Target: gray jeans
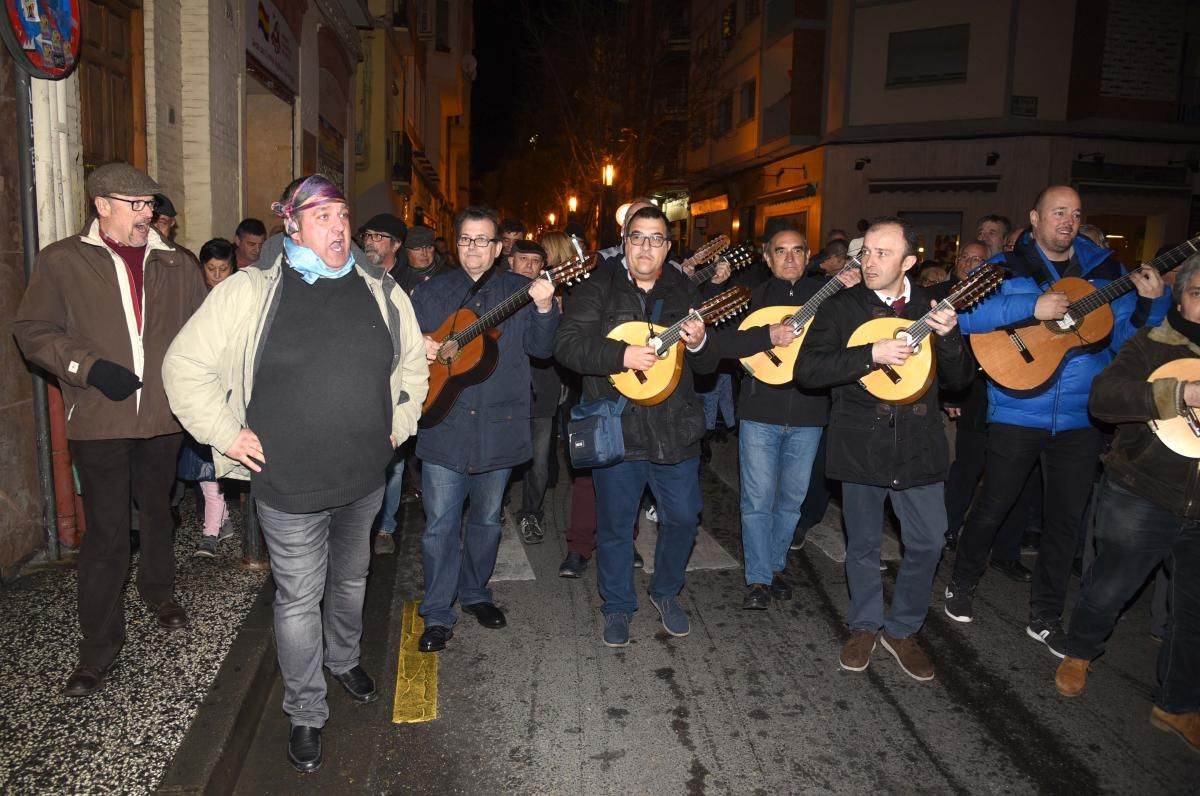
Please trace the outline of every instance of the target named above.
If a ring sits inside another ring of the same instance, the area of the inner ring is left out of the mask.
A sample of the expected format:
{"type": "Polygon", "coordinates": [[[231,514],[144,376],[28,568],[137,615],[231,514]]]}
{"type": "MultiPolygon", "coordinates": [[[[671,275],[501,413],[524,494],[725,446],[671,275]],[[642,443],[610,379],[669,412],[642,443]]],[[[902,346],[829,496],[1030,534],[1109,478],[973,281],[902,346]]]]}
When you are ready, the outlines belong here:
{"type": "Polygon", "coordinates": [[[329,715],[322,663],[335,675],[346,672],[359,664],[363,604],[370,557],[371,522],[381,506],[383,486],[353,503],[309,514],[285,514],[257,500],[262,532],[270,552],[271,568],[275,582],[274,625],[279,664],[284,686],[283,710],[294,726],[323,727],[329,715]]]}

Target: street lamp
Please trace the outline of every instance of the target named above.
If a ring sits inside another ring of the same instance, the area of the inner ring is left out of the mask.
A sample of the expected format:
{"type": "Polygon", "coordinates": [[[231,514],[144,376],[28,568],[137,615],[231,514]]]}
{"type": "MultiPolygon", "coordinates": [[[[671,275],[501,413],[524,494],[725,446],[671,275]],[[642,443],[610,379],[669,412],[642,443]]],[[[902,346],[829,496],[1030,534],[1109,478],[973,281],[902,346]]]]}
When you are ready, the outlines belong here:
{"type": "Polygon", "coordinates": [[[568,198],[568,209],[570,213],[576,213],[578,205],[578,201],[576,196],[573,195],[568,198]]]}
{"type": "Polygon", "coordinates": [[[547,215],[548,223],[552,226],[556,223],[556,214],[552,212],[547,215]]]}
{"type": "Polygon", "coordinates": [[[615,174],[615,167],[610,163],[604,165],[602,173],[603,183],[606,186],[611,186],[614,184],[615,174]]]}

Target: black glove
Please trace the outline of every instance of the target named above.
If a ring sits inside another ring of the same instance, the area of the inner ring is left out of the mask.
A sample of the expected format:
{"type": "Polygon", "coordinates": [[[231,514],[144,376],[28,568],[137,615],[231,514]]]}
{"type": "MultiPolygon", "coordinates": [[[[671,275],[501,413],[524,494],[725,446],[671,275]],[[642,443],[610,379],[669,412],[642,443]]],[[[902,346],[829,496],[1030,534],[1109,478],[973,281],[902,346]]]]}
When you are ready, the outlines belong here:
{"type": "Polygon", "coordinates": [[[97,388],[108,398],[113,401],[120,401],[127,398],[143,385],[135,373],[120,365],[107,360],[100,359],[93,364],[89,372],[87,380],[88,384],[97,388]]]}

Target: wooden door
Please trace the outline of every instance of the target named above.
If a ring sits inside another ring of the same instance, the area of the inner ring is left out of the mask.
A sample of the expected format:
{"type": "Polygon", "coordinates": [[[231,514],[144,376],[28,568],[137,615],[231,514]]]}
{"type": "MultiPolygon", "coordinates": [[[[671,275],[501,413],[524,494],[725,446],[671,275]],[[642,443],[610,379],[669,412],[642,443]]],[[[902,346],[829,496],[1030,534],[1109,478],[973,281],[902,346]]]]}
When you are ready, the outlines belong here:
{"type": "Polygon", "coordinates": [[[85,173],[89,173],[97,166],[110,161],[125,161],[144,168],[144,140],[139,147],[138,119],[144,119],[144,76],[141,71],[144,60],[141,51],[141,12],[132,4],[116,0],[84,0],[81,4],[82,39],[79,71],[80,79],[82,142],[85,173]]]}

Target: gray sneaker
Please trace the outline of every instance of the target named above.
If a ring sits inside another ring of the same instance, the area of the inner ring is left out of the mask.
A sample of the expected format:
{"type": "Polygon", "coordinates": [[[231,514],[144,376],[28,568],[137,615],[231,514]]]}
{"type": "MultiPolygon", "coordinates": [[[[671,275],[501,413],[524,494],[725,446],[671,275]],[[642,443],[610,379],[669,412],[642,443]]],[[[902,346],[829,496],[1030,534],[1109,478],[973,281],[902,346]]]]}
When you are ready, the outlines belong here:
{"type": "Polygon", "coordinates": [[[234,537],[236,533],[232,525],[231,521],[227,519],[221,526],[218,533],[217,538],[219,542],[234,537]]]}
{"type": "Polygon", "coordinates": [[[690,624],[688,616],[676,597],[672,596],[656,597],[651,595],[650,600],[659,613],[665,630],[671,635],[677,637],[687,636],[690,632],[690,624]]]}
{"type": "Polygon", "coordinates": [[[623,613],[604,614],[605,625],[603,633],[603,640],[605,645],[611,647],[623,647],[629,645],[629,626],[632,618],[631,614],[623,613]]]}
{"type": "Polygon", "coordinates": [[[219,541],[219,536],[202,536],[197,548],[193,554],[194,557],[203,558],[216,558],[218,553],[219,541]]]}
{"type": "Polygon", "coordinates": [[[541,524],[537,517],[530,515],[524,515],[520,521],[520,534],[523,541],[526,545],[541,544],[544,540],[544,532],[541,524]]]}
{"type": "Polygon", "coordinates": [[[381,532],[376,534],[374,541],[373,548],[374,554],[379,555],[389,555],[395,553],[395,544],[393,534],[381,532]]]}

